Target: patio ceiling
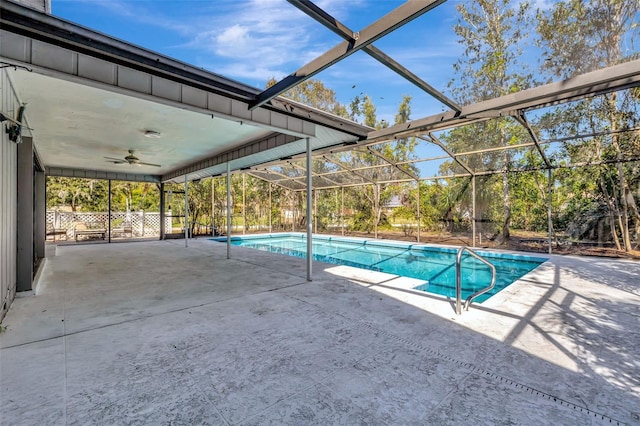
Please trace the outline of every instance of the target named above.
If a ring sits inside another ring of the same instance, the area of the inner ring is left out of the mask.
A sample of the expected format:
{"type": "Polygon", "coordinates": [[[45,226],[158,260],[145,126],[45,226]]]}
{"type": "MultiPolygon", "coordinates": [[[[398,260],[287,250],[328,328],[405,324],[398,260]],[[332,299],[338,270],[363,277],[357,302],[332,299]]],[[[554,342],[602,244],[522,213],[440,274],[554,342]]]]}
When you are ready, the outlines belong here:
{"type": "Polygon", "coordinates": [[[209,115],[194,112],[156,102],[72,82],[23,71],[11,71],[11,77],[17,87],[21,100],[27,103],[28,123],[34,130],[39,155],[50,169],[61,168],[94,170],[121,173],[132,172],[153,175],[164,175],[196,160],[202,160],[243,144],[251,140],[262,139],[273,134],[272,130],[231,120],[213,118],[209,115]],[[135,155],[143,162],[161,165],[159,167],[144,165],[115,164],[104,157],[124,158],[130,149],[135,150],[135,155]]]}

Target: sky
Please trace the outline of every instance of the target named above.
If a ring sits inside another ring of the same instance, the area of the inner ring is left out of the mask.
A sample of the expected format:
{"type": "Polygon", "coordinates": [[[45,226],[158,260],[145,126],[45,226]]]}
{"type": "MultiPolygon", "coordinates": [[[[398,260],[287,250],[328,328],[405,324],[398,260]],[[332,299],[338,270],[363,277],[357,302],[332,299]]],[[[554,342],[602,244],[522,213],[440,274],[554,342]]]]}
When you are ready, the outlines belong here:
{"type": "MultiPolygon", "coordinates": [[[[281,79],[341,42],[339,37],[283,0],[52,0],[52,14],[101,32],[258,88],[263,88],[270,78],[281,79]]],[[[445,91],[453,72],[453,64],[462,52],[452,28],[456,21],[456,1],[448,1],[373,44],[438,90],[445,91]]],[[[339,102],[347,104],[357,95],[367,94],[376,105],[378,118],[392,123],[404,95],[412,96],[412,119],[435,114],[447,108],[363,52],[358,52],[314,77],[336,92],[339,102]]],[[[316,0],[317,5],[354,31],[362,30],[403,3],[397,0],[316,0]]]]}
{"type": "MultiPolygon", "coordinates": [[[[235,80],[262,89],[270,78],[282,79],[343,41],[336,35],[284,0],[52,0],[52,13],[59,17],[235,80]]],[[[447,84],[455,80],[454,63],[464,55],[464,49],[453,29],[459,17],[456,7],[473,0],[449,0],[374,43],[376,47],[437,89],[452,98],[447,84]]],[[[369,95],[376,107],[377,118],[392,124],[404,95],[412,96],[410,120],[427,117],[449,109],[360,50],[314,77],[335,91],[338,101],[347,106],[355,96],[369,95]]],[[[315,4],[352,30],[360,31],[403,4],[403,0],[314,0],[315,4]]],[[[542,61],[540,52],[532,44],[534,29],[528,33],[530,42],[520,60],[535,70],[542,61]]],[[[443,155],[442,151],[433,144],[421,144],[419,156],[423,158],[443,155]]],[[[532,13],[552,6],[555,0],[529,0],[532,13]]],[[[512,0],[514,5],[524,0],[512,0]]]]}

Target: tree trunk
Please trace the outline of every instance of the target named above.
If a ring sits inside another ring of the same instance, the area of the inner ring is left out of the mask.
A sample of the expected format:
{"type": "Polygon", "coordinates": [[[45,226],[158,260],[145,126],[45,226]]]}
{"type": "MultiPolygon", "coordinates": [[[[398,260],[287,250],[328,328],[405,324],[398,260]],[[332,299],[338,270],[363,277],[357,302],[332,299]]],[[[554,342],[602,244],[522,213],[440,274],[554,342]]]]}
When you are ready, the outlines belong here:
{"type": "MultiPolygon", "coordinates": [[[[616,165],[620,195],[620,203],[622,210],[622,215],[620,219],[621,231],[624,245],[624,249],[627,253],[632,250],[629,229],[629,211],[626,194],[627,192],[627,186],[622,163],[618,162],[616,165]]],[[[623,155],[618,141],[617,126],[617,93],[612,93],[609,99],[609,119],[611,127],[612,137],[612,143],[616,151],[616,158],[619,162],[623,160],[623,155]]]]}
{"type": "MultiPolygon", "coordinates": [[[[503,196],[504,208],[504,218],[502,230],[502,243],[505,244],[510,240],[510,227],[511,211],[509,191],[508,169],[509,163],[509,156],[506,149],[503,152],[503,169],[504,169],[502,177],[503,196]]],[[[504,129],[500,129],[502,146],[506,146],[507,143],[504,129]]]]}
{"type": "Polygon", "coordinates": [[[636,245],[635,246],[636,250],[640,245],[640,212],[633,196],[633,194],[629,187],[626,194],[627,200],[628,205],[632,216],[635,222],[636,245]]]}
{"type": "Polygon", "coordinates": [[[621,250],[621,246],[617,234],[615,223],[616,220],[615,215],[616,208],[610,196],[606,187],[606,184],[603,179],[601,174],[600,181],[601,188],[604,194],[608,209],[609,213],[609,223],[611,231],[612,237],[616,246],[616,250],[621,250]]]}

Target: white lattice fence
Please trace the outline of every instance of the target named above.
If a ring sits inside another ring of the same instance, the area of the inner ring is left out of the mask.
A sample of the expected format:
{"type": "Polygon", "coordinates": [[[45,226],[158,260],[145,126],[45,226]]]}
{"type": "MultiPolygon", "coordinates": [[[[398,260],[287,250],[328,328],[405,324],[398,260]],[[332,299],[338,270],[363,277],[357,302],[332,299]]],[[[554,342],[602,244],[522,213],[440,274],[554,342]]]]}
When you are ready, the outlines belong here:
{"type": "MultiPolygon", "coordinates": [[[[133,235],[138,237],[149,236],[159,236],[160,230],[160,212],[147,212],[140,211],[136,212],[111,212],[112,228],[121,223],[131,223],[133,235]]],[[[57,229],[73,230],[76,223],[83,223],[89,225],[102,226],[106,229],[109,216],[107,212],[70,212],[46,211],[46,220],[48,224],[57,229]]],[[[166,225],[170,228],[170,218],[165,218],[166,225]]]]}

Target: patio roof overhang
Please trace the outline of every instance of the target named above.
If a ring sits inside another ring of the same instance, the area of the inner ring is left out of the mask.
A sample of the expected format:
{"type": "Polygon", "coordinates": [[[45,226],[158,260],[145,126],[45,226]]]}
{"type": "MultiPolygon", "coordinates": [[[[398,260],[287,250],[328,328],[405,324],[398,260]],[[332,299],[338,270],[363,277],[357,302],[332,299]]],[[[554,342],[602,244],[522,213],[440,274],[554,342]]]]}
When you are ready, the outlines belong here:
{"type": "MultiPolygon", "coordinates": [[[[310,138],[312,149],[320,149],[364,140],[371,129],[341,118],[283,98],[276,98],[257,108],[249,107],[261,90],[217,75],[69,22],[4,0],[0,6],[0,58],[21,103],[26,105],[24,136],[32,136],[39,155],[50,174],[55,175],[149,181],[183,181],[185,174],[190,179],[198,179],[225,171],[227,162],[236,170],[306,152],[306,138],[310,138]],[[141,162],[161,166],[117,164],[104,158],[124,159],[132,149],[141,162]]],[[[2,111],[8,116],[17,116],[17,111],[2,111]]]]}
{"type": "Polygon", "coordinates": [[[564,80],[474,104],[460,106],[371,44],[391,31],[431,10],[442,2],[427,0],[405,3],[358,33],[353,31],[308,0],[288,0],[293,5],[345,40],[269,88],[262,91],[60,19],[33,11],[7,1],[0,5],[1,36],[0,55],[7,64],[17,65],[11,76],[24,101],[28,102],[27,125],[35,128],[34,139],[49,173],[74,176],[161,181],[183,181],[186,174],[191,180],[226,173],[228,161],[232,170],[242,170],[281,185],[289,181],[293,190],[302,190],[307,136],[314,155],[338,169],[332,174],[314,175],[315,188],[361,185],[370,182],[354,167],[336,160],[336,155],[356,149],[364,149],[379,159],[380,164],[369,168],[390,167],[400,171],[398,182],[430,179],[434,176],[414,175],[406,165],[450,158],[458,164],[460,173],[449,177],[488,174],[491,170],[473,170],[466,165],[464,157],[504,149],[499,147],[479,148],[470,143],[465,152],[452,152],[434,133],[489,120],[509,117],[525,127],[532,140],[505,149],[531,149],[536,151],[545,168],[553,168],[541,146],[554,141],[541,141],[527,119],[527,111],[640,86],[640,58],[564,80]],[[281,93],[359,50],[365,52],[448,107],[448,111],[377,130],[372,129],[277,96],[281,93]],[[437,147],[438,152],[427,158],[416,158],[401,164],[385,159],[372,145],[413,137],[437,147]],[[129,149],[137,149],[142,161],[162,164],[161,168],[146,166],[120,173],[125,166],[105,163],[103,156],[123,158],[129,149]],[[163,136],[151,142],[144,137],[147,130],[158,132],[163,136]],[[290,176],[275,172],[289,168],[293,170],[290,176]]]}

